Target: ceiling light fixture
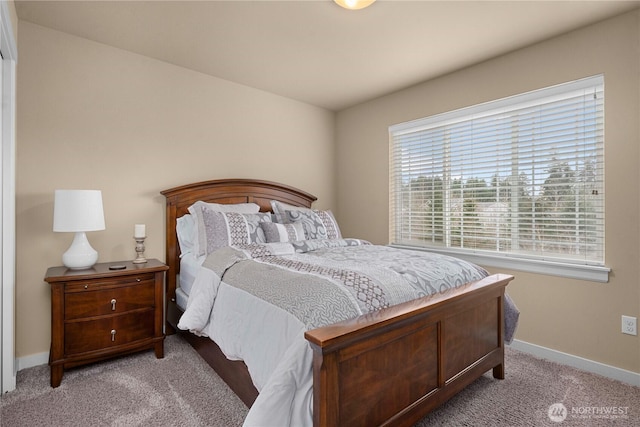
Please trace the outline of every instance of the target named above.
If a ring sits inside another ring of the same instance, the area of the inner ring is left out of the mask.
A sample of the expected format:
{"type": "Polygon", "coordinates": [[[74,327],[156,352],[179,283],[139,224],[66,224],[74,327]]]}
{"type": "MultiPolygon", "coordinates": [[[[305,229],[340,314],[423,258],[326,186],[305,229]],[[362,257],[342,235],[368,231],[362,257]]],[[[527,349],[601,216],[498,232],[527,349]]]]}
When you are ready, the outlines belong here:
{"type": "Polygon", "coordinates": [[[346,9],[352,10],[356,10],[365,8],[371,5],[376,0],[334,0],[335,3],[346,9]]]}

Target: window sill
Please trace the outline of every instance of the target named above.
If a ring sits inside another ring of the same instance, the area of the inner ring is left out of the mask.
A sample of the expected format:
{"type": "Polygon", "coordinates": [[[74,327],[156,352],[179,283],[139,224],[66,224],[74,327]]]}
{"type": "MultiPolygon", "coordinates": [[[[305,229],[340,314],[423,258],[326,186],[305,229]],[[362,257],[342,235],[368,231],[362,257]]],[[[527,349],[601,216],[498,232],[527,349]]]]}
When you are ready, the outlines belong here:
{"type": "Polygon", "coordinates": [[[436,248],[424,248],[411,246],[392,244],[390,246],[398,248],[432,252],[455,257],[484,266],[498,268],[503,268],[539,274],[551,275],[581,280],[606,283],[608,282],[611,269],[607,267],[559,262],[555,261],[541,260],[522,259],[503,256],[495,256],[483,254],[470,253],[466,253],[436,248]]]}

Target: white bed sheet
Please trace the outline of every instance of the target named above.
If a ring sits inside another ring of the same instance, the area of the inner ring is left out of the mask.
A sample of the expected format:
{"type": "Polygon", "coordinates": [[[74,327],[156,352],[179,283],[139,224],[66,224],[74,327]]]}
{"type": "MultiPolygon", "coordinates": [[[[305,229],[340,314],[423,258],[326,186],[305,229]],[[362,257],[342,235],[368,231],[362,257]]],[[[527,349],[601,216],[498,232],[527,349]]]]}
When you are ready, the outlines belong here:
{"type": "Polygon", "coordinates": [[[176,303],[183,311],[187,306],[188,296],[202,264],[207,256],[197,257],[191,253],[181,254],[180,263],[180,270],[178,278],[178,286],[176,290],[176,303]]]}
{"type": "Polygon", "coordinates": [[[176,290],[176,303],[179,308],[184,311],[186,309],[188,302],[188,296],[182,289],[178,287],[176,290]]]}
{"type": "Polygon", "coordinates": [[[187,253],[180,257],[180,263],[179,284],[185,294],[189,295],[191,289],[202,264],[206,258],[206,256],[196,257],[191,253],[187,253]]]}
{"type": "Polygon", "coordinates": [[[244,427],[274,425],[282,427],[312,425],[313,390],[312,355],[311,347],[304,337],[305,327],[295,316],[244,291],[220,281],[214,271],[201,267],[196,277],[189,298],[189,315],[183,315],[178,326],[199,335],[207,336],[216,342],[228,359],[243,360],[247,366],[253,382],[260,394],[249,411],[244,423],[244,427]],[[260,319],[263,328],[254,328],[256,319],[260,319]],[[213,309],[209,313],[206,308],[213,301],[213,309]]]}

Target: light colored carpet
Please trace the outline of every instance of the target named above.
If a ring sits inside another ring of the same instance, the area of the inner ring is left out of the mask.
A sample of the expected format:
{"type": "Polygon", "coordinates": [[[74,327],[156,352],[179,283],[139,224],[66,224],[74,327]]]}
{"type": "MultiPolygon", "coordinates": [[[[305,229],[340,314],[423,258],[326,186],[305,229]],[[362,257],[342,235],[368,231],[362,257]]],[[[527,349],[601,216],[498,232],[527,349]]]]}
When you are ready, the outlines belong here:
{"type": "MultiPolygon", "coordinates": [[[[2,426],[13,427],[30,426],[190,426],[232,427],[241,425],[247,409],[185,341],[174,335],[165,340],[165,359],[156,359],[152,351],[65,371],[61,386],[55,389],[49,387],[49,366],[29,368],[19,372],[17,389],[2,396],[0,418],[2,426]]],[[[507,348],[506,355],[506,380],[494,380],[489,372],[418,423],[415,427],[444,426],[640,426],[640,388],[635,387],[544,360],[507,348]],[[551,413],[557,421],[564,414],[564,422],[555,422],[549,416],[549,406],[561,403],[565,406],[551,413]]]]}
{"type": "Polygon", "coordinates": [[[187,343],[174,334],[165,340],[165,357],[157,360],[152,350],[112,360],[76,368],[65,372],[60,386],[54,389],[50,387],[49,366],[40,366],[19,371],[16,390],[2,396],[1,425],[18,427],[45,426],[49,427],[120,426],[240,426],[247,412],[247,407],[241,401],[187,343]]]}

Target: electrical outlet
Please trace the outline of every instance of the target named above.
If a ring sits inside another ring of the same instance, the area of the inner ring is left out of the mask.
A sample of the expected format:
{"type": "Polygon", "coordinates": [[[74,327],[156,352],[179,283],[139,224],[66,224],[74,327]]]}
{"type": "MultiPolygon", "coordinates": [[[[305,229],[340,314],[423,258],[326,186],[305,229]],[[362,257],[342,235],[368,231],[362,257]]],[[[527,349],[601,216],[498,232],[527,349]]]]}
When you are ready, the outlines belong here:
{"type": "Polygon", "coordinates": [[[628,316],[622,315],[622,333],[637,336],[637,318],[635,317],[628,316]]]}

